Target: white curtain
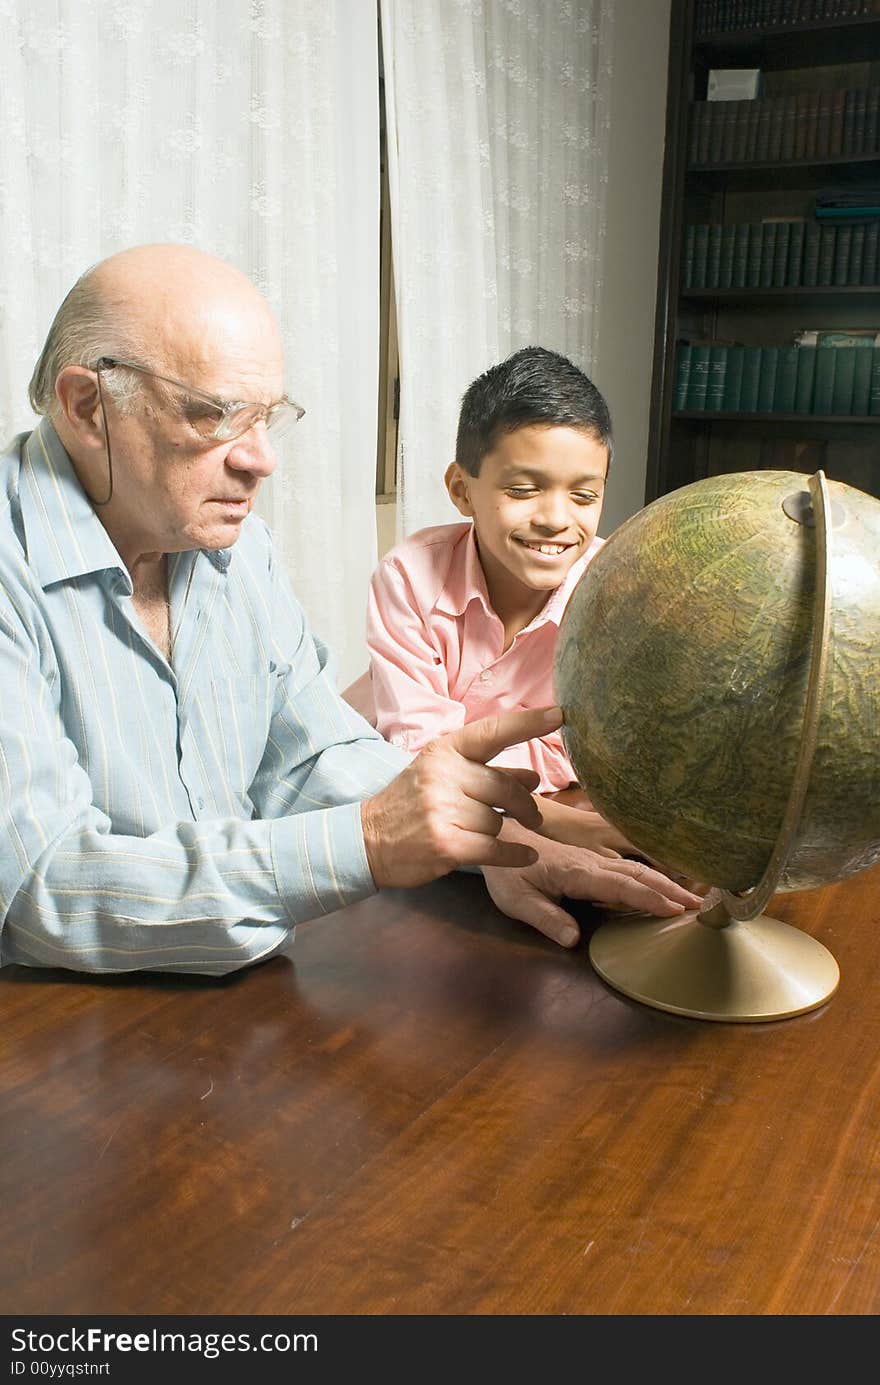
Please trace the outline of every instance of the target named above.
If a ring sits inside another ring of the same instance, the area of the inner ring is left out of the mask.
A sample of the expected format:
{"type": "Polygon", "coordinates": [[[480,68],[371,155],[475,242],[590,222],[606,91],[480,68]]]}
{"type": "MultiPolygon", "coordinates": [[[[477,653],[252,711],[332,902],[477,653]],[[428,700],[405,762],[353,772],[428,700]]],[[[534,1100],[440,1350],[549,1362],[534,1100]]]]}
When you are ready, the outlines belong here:
{"type": "Polygon", "coordinates": [[[380,0],[387,116],[395,287],[397,295],[401,385],[398,457],[398,536],[457,517],[441,480],[452,457],[460,397],[474,376],[519,347],[537,343],[567,354],[603,388],[595,373],[607,178],[613,0],[380,0]]]}
{"type": "Polygon", "coordinates": [[[279,318],[285,343],[289,392],[306,408],[306,417],[282,444],[282,459],[260,502],[310,619],[337,655],[343,685],[364,667],[364,593],[376,556],[374,494],[378,364],[378,38],[375,5],[365,0],[0,0],[0,441],[34,423],[26,402],[26,385],[55,309],[77,276],[92,263],[125,246],[152,241],[189,242],[234,262],[264,290],[279,318]]]}

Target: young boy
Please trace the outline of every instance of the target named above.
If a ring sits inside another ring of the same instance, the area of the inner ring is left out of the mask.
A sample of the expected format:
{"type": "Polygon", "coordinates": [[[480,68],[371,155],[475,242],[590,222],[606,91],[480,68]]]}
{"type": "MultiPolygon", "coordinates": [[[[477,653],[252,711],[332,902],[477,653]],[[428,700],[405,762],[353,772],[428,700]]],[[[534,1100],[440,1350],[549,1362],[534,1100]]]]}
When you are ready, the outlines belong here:
{"type": "MultiPolygon", "coordinates": [[[[368,605],[367,636],[377,728],[389,741],[414,753],[436,736],[496,711],[553,705],[552,659],[560,621],[574,585],[604,541],[597,536],[612,448],[611,418],[605,399],[585,374],[564,356],[540,347],[526,347],[483,373],[462,396],[455,458],[444,475],[450,499],[466,521],[420,530],[389,551],[372,576],[368,605]]],[[[589,811],[589,801],[577,782],[558,732],[505,750],[492,764],[535,770],[540,777],[536,792],[589,811]]],[[[574,832],[568,832],[554,805],[562,839],[599,849],[631,851],[629,843],[596,813],[578,814],[574,832]]]]}

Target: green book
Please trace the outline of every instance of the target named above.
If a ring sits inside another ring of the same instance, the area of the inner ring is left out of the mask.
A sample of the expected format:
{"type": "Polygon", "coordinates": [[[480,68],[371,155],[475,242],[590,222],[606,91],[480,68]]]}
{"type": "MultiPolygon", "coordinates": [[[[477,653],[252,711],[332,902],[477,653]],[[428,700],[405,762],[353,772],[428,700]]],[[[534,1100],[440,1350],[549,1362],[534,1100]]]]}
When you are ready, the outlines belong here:
{"type": "Polygon", "coordinates": [[[821,237],[821,226],[815,221],[807,224],[805,232],[802,267],[802,282],[804,286],[816,286],[818,282],[818,271],[821,237]]]}
{"type": "Polygon", "coordinates": [[[862,224],[853,225],[848,268],[847,284],[854,285],[860,284],[862,280],[866,226],[862,224]]]}
{"type": "Polygon", "coordinates": [[[693,267],[690,287],[701,288],[706,286],[707,260],[708,255],[709,225],[704,223],[694,225],[693,267]]]}
{"type": "Polygon", "coordinates": [[[693,287],[694,248],[695,232],[696,228],[694,224],[688,224],[685,229],[682,257],[681,279],[683,288],[693,287]]]}
{"type": "Polygon", "coordinates": [[[806,225],[804,221],[797,221],[790,224],[788,255],[784,281],[786,286],[799,286],[802,282],[802,276],[803,260],[806,225]]]}
{"type": "Polygon", "coordinates": [[[686,400],[686,411],[703,411],[706,407],[711,346],[707,343],[692,344],[691,351],[690,372],[686,400]]]}
{"type": "Polygon", "coordinates": [[[759,222],[748,223],[749,231],[745,287],[760,287],[760,269],[763,251],[763,224],[759,222]]]}
{"type": "Polygon", "coordinates": [[[854,348],[855,360],[851,411],[854,416],[867,416],[870,411],[870,387],[873,363],[874,349],[854,348]]]}
{"type": "Polygon", "coordinates": [[[872,371],[870,384],[869,407],[869,415],[874,416],[880,416],[880,347],[874,347],[872,351],[872,371]]]}
{"type": "Polygon", "coordinates": [[[853,391],[855,364],[855,352],[861,348],[851,347],[833,347],[837,354],[834,377],[831,412],[836,415],[850,415],[852,411],[853,391]]]}
{"type": "Polygon", "coordinates": [[[816,357],[813,402],[813,413],[819,415],[830,415],[832,411],[832,401],[835,371],[835,360],[840,348],[830,347],[818,347],[816,351],[816,357]]]}
{"type": "Polygon", "coordinates": [[[760,362],[758,386],[757,412],[773,412],[776,377],[779,348],[771,346],[760,347],[760,362]]]}
{"type": "Polygon", "coordinates": [[[798,413],[811,413],[812,404],[815,370],[816,348],[810,347],[797,347],[797,370],[794,411],[798,413]]]}
{"type": "Polygon", "coordinates": [[[785,285],[786,281],[790,236],[790,222],[785,222],[776,223],[774,243],[774,255],[771,273],[771,282],[773,287],[781,287],[785,285]]]}
{"type": "Polygon", "coordinates": [[[731,287],[733,282],[736,227],[735,223],[725,223],[721,229],[721,246],[719,272],[719,287],[726,288],[731,287]]]}
{"type": "Polygon", "coordinates": [[[749,223],[743,222],[736,224],[734,238],[732,276],[731,287],[744,287],[747,283],[748,254],[749,246],[749,223]]]}
{"type": "Polygon", "coordinates": [[[844,286],[849,282],[849,269],[852,234],[852,227],[848,225],[841,225],[836,228],[835,246],[832,282],[834,286],[844,286]]]}
{"type": "Polygon", "coordinates": [[[866,226],[865,240],[862,264],[862,274],[861,283],[867,285],[876,285],[878,281],[878,249],[880,249],[880,221],[875,221],[866,226]]]}
{"type": "Polygon", "coordinates": [[[738,412],[740,407],[745,350],[743,346],[735,345],[728,348],[726,369],[723,395],[720,408],[724,412],[738,412]]]}
{"type": "Polygon", "coordinates": [[[777,223],[767,221],[762,224],[762,247],[759,287],[773,287],[773,273],[775,258],[775,250],[777,234],[777,223]]]}
{"type": "Polygon", "coordinates": [[[720,286],[721,240],[722,226],[718,224],[709,226],[709,232],[707,252],[706,277],[706,287],[715,288],[720,286]]]}
{"type": "Polygon", "coordinates": [[[772,408],[774,413],[789,414],[795,411],[798,347],[793,345],[779,348],[778,352],[774,393],[772,408]]]}
{"type": "Polygon", "coordinates": [[[745,347],[744,352],[739,411],[743,413],[753,413],[757,412],[758,391],[761,357],[761,347],[745,347]]]}
{"type": "Polygon", "coordinates": [[[673,404],[673,412],[681,412],[686,408],[692,349],[690,343],[679,343],[677,352],[673,404]]]}
{"type": "Polygon", "coordinates": [[[715,344],[710,347],[709,369],[705,407],[707,411],[719,412],[722,408],[726,371],[728,346],[715,344]]]}

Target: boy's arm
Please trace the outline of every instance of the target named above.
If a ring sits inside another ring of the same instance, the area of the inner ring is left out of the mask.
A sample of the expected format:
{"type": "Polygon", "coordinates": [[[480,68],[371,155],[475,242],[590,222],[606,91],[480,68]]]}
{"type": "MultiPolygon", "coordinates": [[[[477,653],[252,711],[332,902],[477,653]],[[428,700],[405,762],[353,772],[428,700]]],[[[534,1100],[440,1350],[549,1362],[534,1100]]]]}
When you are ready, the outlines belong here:
{"type": "Polygon", "coordinates": [[[413,754],[438,736],[465,725],[465,707],[449,695],[447,670],[440,652],[431,641],[430,634],[406,576],[396,565],[383,561],[373,574],[368,595],[367,634],[377,729],[385,738],[413,754]]]}

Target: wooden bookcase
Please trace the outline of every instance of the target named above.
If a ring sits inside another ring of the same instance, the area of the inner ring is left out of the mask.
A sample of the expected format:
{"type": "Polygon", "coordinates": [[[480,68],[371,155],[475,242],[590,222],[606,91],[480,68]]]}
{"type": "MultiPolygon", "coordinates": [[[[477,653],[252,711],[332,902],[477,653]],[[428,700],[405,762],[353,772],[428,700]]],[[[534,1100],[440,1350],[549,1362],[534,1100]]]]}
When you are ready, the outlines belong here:
{"type": "Polygon", "coordinates": [[[850,283],[843,272],[835,283],[771,282],[731,285],[687,283],[685,245],[691,258],[696,225],[715,225],[715,249],[724,234],[728,249],[737,233],[724,227],[815,221],[817,193],[880,189],[880,123],[852,113],[871,87],[880,88],[880,0],[713,0],[672,0],[666,135],[646,501],[708,475],[765,468],[813,472],[821,467],[828,476],[880,497],[880,416],[860,413],[683,408],[676,388],[679,343],[715,341],[763,348],[790,348],[798,331],[813,329],[880,329],[880,270],[871,283],[850,283]],[[707,114],[707,83],[712,69],[761,69],[760,104],[739,102],[731,135],[724,135],[723,117],[716,117],[714,158],[706,158],[706,137],[698,138],[707,114]],[[767,108],[795,123],[777,140],[748,134],[748,120],[769,120],[767,108]],[[836,124],[837,138],[805,136],[801,122],[818,111],[836,124]],[[846,99],[847,137],[841,139],[843,90],[856,94],[846,99]],[[706,31],[715,15],[727,26],[720,31],[706,31]],[[749,27],[732,27],[743,16],[749,27]]]}

